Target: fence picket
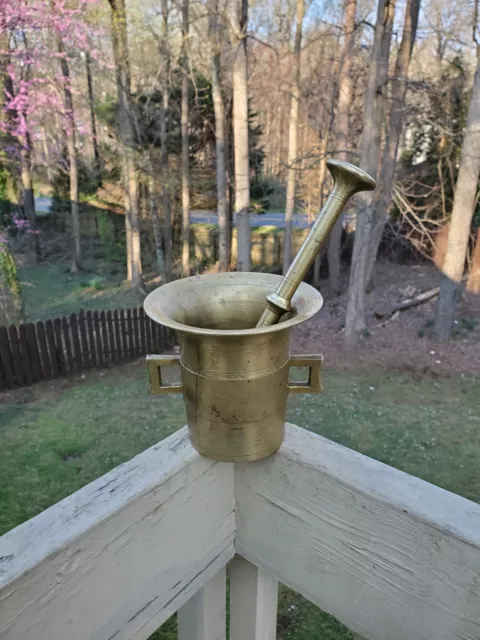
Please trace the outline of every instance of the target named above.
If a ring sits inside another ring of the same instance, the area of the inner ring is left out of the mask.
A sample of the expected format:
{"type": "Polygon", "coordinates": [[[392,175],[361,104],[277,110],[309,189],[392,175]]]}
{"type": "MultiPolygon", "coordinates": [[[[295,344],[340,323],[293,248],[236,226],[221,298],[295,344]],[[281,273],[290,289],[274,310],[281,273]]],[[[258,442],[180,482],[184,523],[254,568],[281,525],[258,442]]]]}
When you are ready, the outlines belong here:
{"type": "Polygon", "coordinates": [[[93,323],[95,336],[96,346],[97,362],[99,366],[104,366],[104,357],[102,345],[101,333],[100,324],[100,320],[98,311],[94,311],[92,315],[93,317],[93,323]]]}
{"type": "Polygon", "coordinates": [[[133,353],[132,328],[132,322],[131,311],[132,310],[128,309],[124,311],[124,320],[126,329],[125,330],[125,357],[132,357],[133,353]]]}
{"type": "Polygon", "coordinates": [[[7,387],[13,387],[15,380],[13,374],[12,358],[10,354],[10,349],[8,343],[8,335],[6,327],[0,327],[0,358],[7,387]]]}
{"type": "Polygon", "coordinates": [[[114,327],[115,331],[116,356],[116,360],[121,360],[123,356],[123,333],[121,329],[121,325],[122,321],[121,313],[119,310],[115,310],[113,314],[114,327]]]}
{"type": "Polygon", "coordinates": [[[110,357],[111,350],[109,344],[109,337],[107,327],[106,315],[105,311],[101,311],[99,316],[100,322],[102,340],[103,348],[103,352],[104,362],[108,364],[111,362],[111,355],[110,357]]]}
{"type": "MultiPolygon", "coordinates": [[[[77,316],[74,312],[69,317],[71,330],[75,365],[75,370],[78,371],[82,370],[82,364],[83,366],[81,348],[79,337],[78,325],[77,316]]],[[[85,361],[88,362],[88,357],[85,361]]]]}
{"type": "Polygon", "coordinates": [[[158,323],[154,322],[151,319],[152,342],[152,349],[153,353],[160,353],[159,346],[159,332],[160,326],[158,323]]]}
{"type": "Polygon", "coordinates": [[[143,307],[139,307],[139,327],[140,335],[139,333],[140,339],[140,350],[139,355],[145,355],[148,349],[146,341],[146,316],[143,307]]]}
{"type": "Polygon", "coordinates": [[[140,356],[139,335],[138,311],[135,307],[132,311],[132,325],[133,345],[132,356],[140,356]]]}
{"type": "Polygon", "coordinates": [[[19,327],[19,336],[20,348],[22,356],[23,367],[25,383],[30,385],[34,380],[30,355],[28,344],[26,325],[22,323],[19,327]]]}
{"type": "Polygon", "coordinates": [[[57,354],[57,350],[55,342],[53,328],[53,324],[51,320],[47,320],[45,323],[45,330],[46,338],[50,359],[52,378],[58,377],[59,373],[57,354]]]}
{"type": "Polygon", "coordinates": [[[72,346],[72,342],[70,337],[69,324],[67,318],[63,317],[61,321],[63,340],[65,347],[65,351],[67,364],[69,373],[72,373],[76,371],[75,362],[73,355],[72,346]]]}
{"type": "Polygon", "coordinates": [[[92,312],[87,310],[86,316],[86,320],[88,336],[88,340],[90,349],[90,359],[89,363],[92,368],[98,365],[98,357],[95,339],[95,335],[94,328],[92,312]]]}
{"type": "Polygon", "coordinates": [[[44,323],[40,321],[36,323],[36,332],[38,337],[38,341],[41,358],[43,379],[45,380],[49,380],[53,377],[49,354],[46,339],[44,323]]]}
{"type": "Polygon", "coordinates": [[[42,375],[40,357],[38,342],[37,336],[35,330],[35,325],[32,323],[27,323],[27,339],[34,382],[38,382],[42,379],[42,375]]]}
{"type": "Polygon", "coordinates": [[[146,354],[154,352],[153,351],[152,330],[150,318],[145,314],[144,316],[145,318],[146,346],[145,351],[146,354]]]}
{"type": "Polygon", "coordinates": [[[116,352],[115,337],[114,328],[113,324],[112,311],[108,310],[106,314],[107,330],[109,336],[110,352],[110,361],[113,362],[117,359],[116,352]]]}
{"type": "Polygon", "coordinates": [[[12,359],[13,371],[15,379],[18,385],[22,386],[24,383],[23,366],[21,354],[19,346],[19,339],[16,326],[15,325],[11,325],[8,330],[8,336],[10,348],[12,359]]]}
{"type": "Polygon", "coordinates": [[[79,337],[81,348],[81,355],[84,363],[80,363],[80,367],[87,368],[94,365],[91,362],[91,351],[89,351],[87,336],[87,330],[85,320],[85,314],[82,308],[78,315],[78,329],[79,337]]]}
{"type": "Polygon", "coordinates": [[[59,371],[60,375],[68,375],[68,370],[65,357],[64,345],[62,340],[61,321],[59,318],[53,319],[53,325],[56,347],[57,359],[59,367],[59,371]]]}

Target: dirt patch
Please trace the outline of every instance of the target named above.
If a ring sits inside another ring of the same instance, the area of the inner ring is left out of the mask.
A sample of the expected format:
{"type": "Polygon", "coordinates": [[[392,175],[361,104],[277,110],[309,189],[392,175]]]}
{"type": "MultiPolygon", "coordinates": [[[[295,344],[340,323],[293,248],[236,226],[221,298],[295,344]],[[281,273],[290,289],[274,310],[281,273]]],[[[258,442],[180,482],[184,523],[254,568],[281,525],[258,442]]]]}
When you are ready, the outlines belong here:
{"type": "Polygon", "coordinates": [[[414,377],[447,377],[462,374],[480,374],[480,295],[464,293],[457,309],[454,337],[447,343],[438,343],[431,336],[436,299],[399,313],[390,321],[376,319],[374,313],[435,286],[439,283],[439,271],[432,265],[405,265],[378,263],[375,287],[367,296],[367,328],[354,352],[346,352],[343,347],[346,293],[334,298],[328,297],[328,282],[324,282],[320,288],[325,298],[325,306],[317,316],[297,329],[293,337],[293,350],[298,353],[323,352],[327,367],[354,369],[384,369],[409,372],[414,377]]]}

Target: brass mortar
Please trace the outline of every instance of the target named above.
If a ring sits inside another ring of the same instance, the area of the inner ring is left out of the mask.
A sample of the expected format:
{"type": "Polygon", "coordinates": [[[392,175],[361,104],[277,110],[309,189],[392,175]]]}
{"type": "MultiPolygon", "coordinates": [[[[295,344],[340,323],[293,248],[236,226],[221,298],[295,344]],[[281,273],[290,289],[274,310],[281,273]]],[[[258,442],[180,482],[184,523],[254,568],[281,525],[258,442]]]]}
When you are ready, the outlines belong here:
{"type": "Polygon", "coordinates": [[[284,315],[278,324],[259,328],[254,327],[265,306],[265,298],[280,285],[281,276],[257,273],[220,273],[191,277],[162,285],[146,298],[144,305],[146,313],[155,321],[176,331],[180,350],[179,356],[152,355],[147,357],[150,375],[150,391],[154,394],[183,393],[191,442],[201,454],[220,461],[243,462],[261,459],[275,452],[284,439],[286,404],[289,393],[317,393],[321,391],[320,370],[323,359],[321,355],[289,356],[290,329],[313,317],[323,305],[321,293],[302,281],[292,299],[292,311],[284,315]],[[162,366],[180,366],[181,385],[166,385],[162,383],[162,366]],[[290,367],[309,367],[309,379],[304,383],[289,384],[290,367]]]}

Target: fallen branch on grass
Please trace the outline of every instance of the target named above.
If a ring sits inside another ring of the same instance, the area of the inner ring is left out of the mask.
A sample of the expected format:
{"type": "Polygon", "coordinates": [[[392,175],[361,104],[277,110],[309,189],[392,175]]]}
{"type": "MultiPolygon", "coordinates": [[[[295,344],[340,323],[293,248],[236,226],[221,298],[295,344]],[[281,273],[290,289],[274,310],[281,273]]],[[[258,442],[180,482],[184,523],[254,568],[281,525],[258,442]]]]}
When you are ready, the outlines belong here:
{"type": "MultiPolygon", "coordinates": [[[[381,311],[376,311],[374,314],[377,319],[381,319],[393,315],[398,312],[420,305],[439,295],[440,286],[437,286],[433,288],[421,293],[416,296],[406,299],[393,305],[389,310],[381,311]]],[[[462,285],[465,282],[468,276],[464,275],[461,280],[462,285]]]]}
{"type": "Polygon", "coordinates": [[[403,311],[412,307],[422,304],[435,297],[439,294],[439,286],[437,286],[410,298],[406,299],[394,305],[388,310],[375,312],[375,317],[379,319],[395,314],[397,312],[403,311]]]}

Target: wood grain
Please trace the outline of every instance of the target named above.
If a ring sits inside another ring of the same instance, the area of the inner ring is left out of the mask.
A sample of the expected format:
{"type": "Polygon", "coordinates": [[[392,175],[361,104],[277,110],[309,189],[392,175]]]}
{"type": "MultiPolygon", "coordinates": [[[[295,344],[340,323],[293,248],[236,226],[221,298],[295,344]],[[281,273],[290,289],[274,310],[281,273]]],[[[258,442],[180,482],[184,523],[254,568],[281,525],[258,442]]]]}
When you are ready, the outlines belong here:
{"type": "Polygon", "coordinates": [[[33,378],[35,382],[39,382],[42,378],[40,355],[37,337],[35,330],[35,325],[32,323],[27,323],[27,339],[31,365],[32,367],[33,378]]]}
{"type": "Polygon", "coordinates": [[[25,383],[23,372],[24,368],[23,366],[22,355],[20,351],[20,344],[16,325],[10,325],[8,329],[8,337],[11,354],[11,359],[15,383],[21,386],[25,383]]]}
{"type": "Polygon", "coordinates": [[[43,322],[40,321],[36,323],[36,333],[38,338],[38,342],[41,360],[42,368],[42,378],[45,380],[49,380],[53,377],[52,370],[46,339],[44,326],[43,322]]]}
{"type": "Polygon", "coordinates": [[[13,387],[15,382],[13,366],[9,345],[9,340],[7,328],[1,325],[0,330],[0,365],[2,369],[5,382],[7,387],[13,387]]]}
{"type": "Polygon", "coordinates": [[[28,342],[27,329],[25,324],[20,324],[18,331],[19,335],[20,349],[22,354],[22,358],[24,375],[24,379],[27,384],[31,384],[34,379],[31,360],[30,356],[30,352],[28,342]]]}
{"type": "MultiPolygon", "coordinates": [[[[194,636],[187,612],[199,622],[198,634],[203,633],[213,619],[207,611],[223,619],[224,596],[219,583],[209,582],[237,552],[241,555],[231,565],[231,640],[274,640],[277,579],[344,622],[358,637],[370,640],[480,640],[480,506],[289,424],[286,439],[278,453],[259,462],[237,465],[218,463],[199,456],[189,444],[186,428],[0,538],[0,637],[4,640],[48,640],[60,638],[71,640],[144,640],[180,607],[181,640],[203,640],[202,635],[194,636]]],[[[222,633],[222,623],[212,627],[222,633]]]]}
{"type": "Polygon", "coordinates": [[[480,636],[480,506],[297,427],[288,426],[286,439],[279,453],[259,463],[236,465],[236,484],[237,552],[342,621],[351,630],[370,640],[478,640],[480,636]]]}
{"type": "Polygon", "coordinates": [[[278,589],[278,581],[269,574],[255,566],[240,556],[236,556],[230,565],[230,640],[276,640],[276,634],[278,589]]]}
{"type": "Polygon", "coordinates": [[[178,610],[178,640],[225,640],[226,636],[226,567],[224,567],[184,605],[178,610]]]}
{"type": "MultiPolygon", "coordinates": [[[[88,340],[88,333],[86,323],[85,313],[83,309],[81,309],[78,315],[78,332],[77,341],[78,339],[81,346],[81,358],[78,359],[78,363],[79,367],[82,367],[82,360],[83,362],[83,367],[86,368],[90,366],[95,366],[92,362],[93,356],[89,351],[88,340]]],[[[72,330],[73,333],[73,327],[72,330]]]]}
{"type": "Polygon", "coordinates": [[[47,640],[67,638],[71,640],[144,640],[216,574],[234,554],[234,519],[233,466],[208,460],[193,451],[184,429],[0,538],[0,637],[5,640],[47,640]]]}

